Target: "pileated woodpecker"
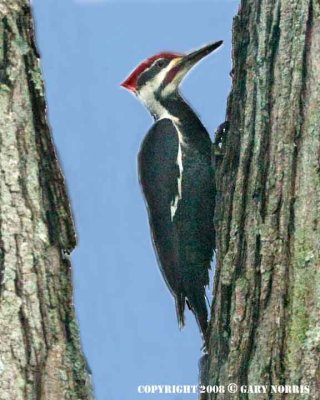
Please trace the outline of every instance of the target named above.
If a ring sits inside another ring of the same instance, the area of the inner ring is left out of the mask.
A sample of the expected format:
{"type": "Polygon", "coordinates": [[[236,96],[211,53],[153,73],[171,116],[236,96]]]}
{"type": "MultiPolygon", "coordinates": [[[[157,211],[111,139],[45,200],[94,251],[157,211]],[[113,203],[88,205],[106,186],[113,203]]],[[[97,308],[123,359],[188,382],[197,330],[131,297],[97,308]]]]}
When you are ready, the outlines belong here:
{"type": "Polygon", "coordinates": [[[205,296],[205,287],[209,282],[208,272],[213,253],[214,241],[213,213],[214,203],[213,173],[211,159],[212,144],[208,133],[195,113],[182,97],[179,91],[179,85],[185,75],[197,62],[220,46],[223,41],[218,41],[186,55],[166,52],[158,54],[143,61],[121,85],[136,94],[151,113],[156,121],[145,137],[138,156],[139,177],[147,205],[153,241],[162,274],[175,299],[179,327],[184,325],[185,302],[193,312],[204,337],[206,337],[207,321],[208,315],[205,296]]]}

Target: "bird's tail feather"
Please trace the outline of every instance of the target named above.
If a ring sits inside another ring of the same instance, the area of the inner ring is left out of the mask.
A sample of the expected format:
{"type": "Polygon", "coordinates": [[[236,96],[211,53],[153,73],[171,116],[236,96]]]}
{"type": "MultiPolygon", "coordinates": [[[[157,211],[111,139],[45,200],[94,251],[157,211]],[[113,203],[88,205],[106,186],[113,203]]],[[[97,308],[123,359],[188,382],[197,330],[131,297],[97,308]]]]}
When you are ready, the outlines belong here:
{"type": "Polygon", "coordinates": [[[197,283],[196,280],[187,280],[184,282],[185,286],[186,300],[195,316],[201,332],[205,340],[207,331],[208,321],[208,311],[206,301],[204,280],[197,283]]]}
{"type": "Polygon", "coordinates": [[[184,315],[185,303],[185,297],[183,294],[179,294],[177,298],[176,299],[176,309],[178,324],[180,329],[184,327],[185,323],[184,315]]]}

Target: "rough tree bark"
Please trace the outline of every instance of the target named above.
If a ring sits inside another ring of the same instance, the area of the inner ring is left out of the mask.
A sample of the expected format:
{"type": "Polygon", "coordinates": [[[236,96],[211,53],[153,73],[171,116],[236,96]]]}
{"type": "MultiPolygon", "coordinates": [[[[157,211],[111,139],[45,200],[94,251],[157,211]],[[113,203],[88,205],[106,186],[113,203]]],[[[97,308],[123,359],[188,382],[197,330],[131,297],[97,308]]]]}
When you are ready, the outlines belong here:
{"type": "Polygon", "coordinates": [[[81,350],[79,336],[72,300],[71,268],[68,255],[75,245],[75,233],[64,181],[56,156],[46,118],[46,107],[38,53],[34,41],[34,34],[29,2],[25,0],[0,0],[0,203],[0,400],[34,400],[91,399],[91,381],[81,350]]]}
{"type": "Polygon", "coordinates": [[[233,28],[233,60],[234,64],[233,85],[228,103],[227,118],[231,124],[224,145],[224,155],[217,162],[216,184],[218,192],[216,214],[217,238],[217,266],[215,282],[215,294],[210,325],[209,383],[224,385],[234,382],[239,385],[282,385],[310,385],[310,395],[260,394],[231,394],[209,395],[209,399],[318,399],[320,391],[320,138],[320,5],[318,0],[242,0],[233,28]]]}

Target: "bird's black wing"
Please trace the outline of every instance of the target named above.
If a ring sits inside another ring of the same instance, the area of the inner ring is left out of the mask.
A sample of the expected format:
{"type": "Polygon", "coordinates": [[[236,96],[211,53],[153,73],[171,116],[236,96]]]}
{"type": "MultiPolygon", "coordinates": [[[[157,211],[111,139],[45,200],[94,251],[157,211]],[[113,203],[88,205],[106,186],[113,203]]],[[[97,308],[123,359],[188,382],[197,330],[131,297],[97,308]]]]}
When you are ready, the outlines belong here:
{"type": "Polygon", "coordinates": [[[178,234],[171,219],[171,206],[178,191],[178,186],[179,168],[177,164],[177,159],[179,143],[177,130],[170,119],[161,119],[155,123],[146,136],[142,144],[139,154],[138,161],[139,175],[140,181],[147,205],[154,246],[156,250],[161,271],[166,282],[176,299],[179,322],[183,325],[183,313],[185,298],[178,298],[183,292],[181,278],[177,272],[179,269],[179,239],[178,234]]]}

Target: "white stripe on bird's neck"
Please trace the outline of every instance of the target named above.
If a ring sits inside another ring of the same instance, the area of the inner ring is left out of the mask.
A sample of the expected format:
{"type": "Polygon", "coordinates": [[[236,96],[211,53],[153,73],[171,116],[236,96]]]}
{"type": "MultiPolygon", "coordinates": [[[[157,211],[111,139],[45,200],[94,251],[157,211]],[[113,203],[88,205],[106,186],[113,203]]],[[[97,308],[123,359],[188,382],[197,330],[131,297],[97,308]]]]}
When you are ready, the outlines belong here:
{"type": "MultiPolygon", "coordinates": [[[[172,60],[169,64],[150,80],[143,85],[137,93],[137,96],[140,100],[150,112],[157,121],[164,118],[168,118],[174,121],[175,117],[170,115],[168,111],[155,96],[165,79],[170,70],[175,66],[177,62],[176,60],[172,60]]],[[[173,81],[165,86],[161,94],[163,97],[170,96],[175,89],[176,85],[173,81]]]]}

